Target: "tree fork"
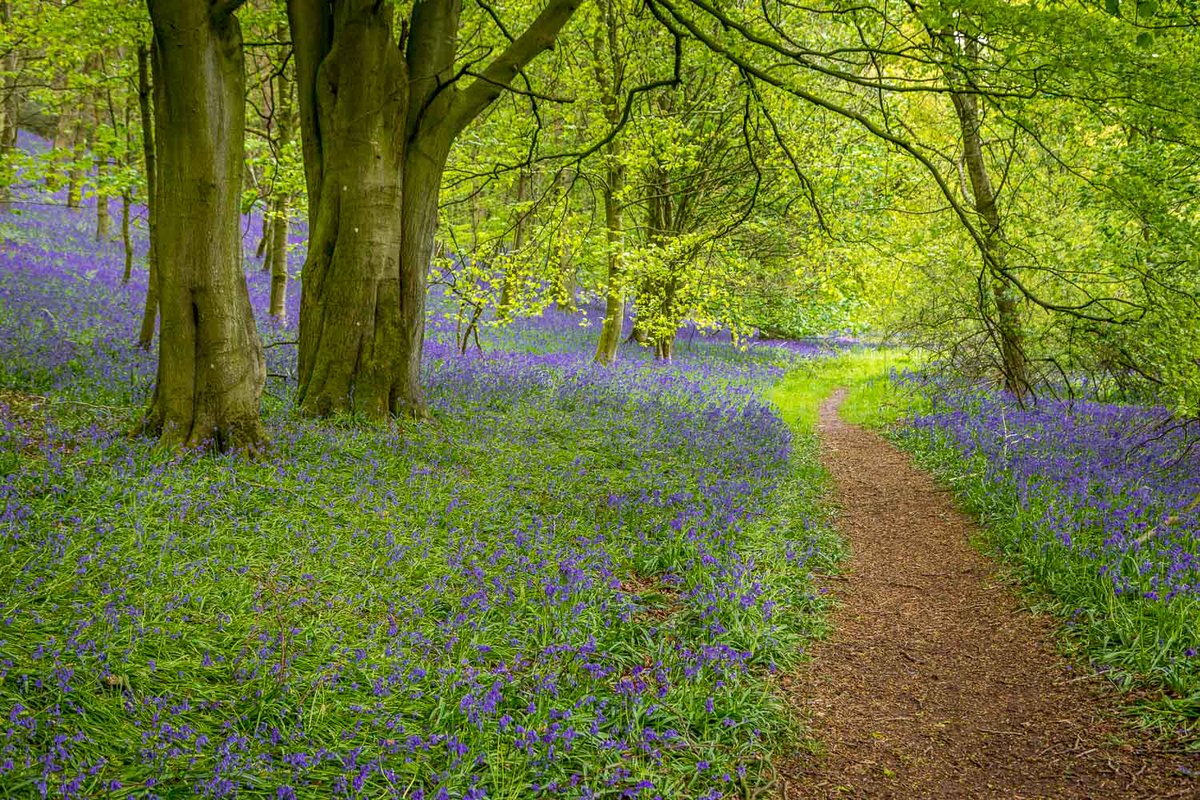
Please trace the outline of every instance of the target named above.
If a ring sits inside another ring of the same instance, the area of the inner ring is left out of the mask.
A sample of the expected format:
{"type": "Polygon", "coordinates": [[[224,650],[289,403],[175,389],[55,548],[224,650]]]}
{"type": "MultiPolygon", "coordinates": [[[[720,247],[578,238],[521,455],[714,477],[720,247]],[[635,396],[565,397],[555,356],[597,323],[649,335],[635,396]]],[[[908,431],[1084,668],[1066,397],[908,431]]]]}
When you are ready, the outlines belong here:
{"type": "Polygon", "coordinates": [[[369,0],[335,0],[323,3],[288,0],[288,11],[294,49],[311,234],[300,307],[299,403],[303,412],[319,417],[350,410],[374,420],[393,414],[428,415],[419,376],[425,323],[426,275],[432,255],[441,179],[452,142],[463,128],[510,85],[526,62],[550,46],[581,0],[551,0],[523,34],[514,40],[463,90],[454,71],[460,2],[415,0],[402,53],[393,33],[394,8],[369,0]]]}

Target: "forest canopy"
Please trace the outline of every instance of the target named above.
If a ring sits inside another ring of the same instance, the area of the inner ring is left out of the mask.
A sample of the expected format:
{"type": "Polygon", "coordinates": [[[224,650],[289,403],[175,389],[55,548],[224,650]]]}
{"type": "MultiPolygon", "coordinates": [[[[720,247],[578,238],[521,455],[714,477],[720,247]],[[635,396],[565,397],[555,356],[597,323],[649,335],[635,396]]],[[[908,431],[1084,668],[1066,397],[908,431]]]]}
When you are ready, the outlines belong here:
{"type": "MultiPolygon", "coordinates": [[[[282,319],[288,281],[301,280],[296,386],[299,409],[317,418],[349,412],[375,419],[427,415],[419,369],[428,315],[450,315],[461,351],[479,346],[479,329],[556,308],[570,310],[596,303],[596,361],[611,364],[627,337],[669,361],[682,325],[727,330],[736,339],[856,332],[926,349],[944,367],[1031,400],[1089,392],[1164,403],[1186,418],[1200,413],[1198,327],[1196,19],[1189,3],[967,1],[878,3],[687,0],[549,0],[541,2],[207,0],[199,3],[4,0],[1,44],[0,188],[8,197],[35,183],[65,189],[68,206],[89,197],[122,199],[125,223],[149,227],[151,283],[139,342],[148,348],[161,318],[159,377],[143,427],[166,442],[257,448],[265,362],[245,290],[239,215],[252,210],[263,220],[257,250],[273,280],[271,314],[282,319]],[[17,146],[21,127],[44,138],[37,148],[17,146]],[[305,252],[304,269],[290,275],[287,252],[305,252]],[[429,307],[430,288],[450,299],[429,307]]],[[[108,202],[97,204],[96,236],[109,237],[108,202]]]]}

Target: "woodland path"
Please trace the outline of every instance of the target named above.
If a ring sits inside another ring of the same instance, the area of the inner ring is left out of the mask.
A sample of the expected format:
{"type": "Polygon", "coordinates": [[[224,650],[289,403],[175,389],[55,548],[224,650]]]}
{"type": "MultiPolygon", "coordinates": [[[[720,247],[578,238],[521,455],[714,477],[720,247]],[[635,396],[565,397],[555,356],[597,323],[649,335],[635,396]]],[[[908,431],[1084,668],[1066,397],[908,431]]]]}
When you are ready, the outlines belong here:
{"type": "Polygon", "coordinates": [[[815,645],[812,660],[788,680],[788,689],[825,752],[800,757],[780,770],[779,797],[785,800],[804,798],[1200,798],[1197,756],[1157,752],[1114,716],[1116,700],[1091,674],[1071,673],[1068,662],[1055,650],[1052,621],[1024,611],[1015,593],[996,575],[996,565],[969,544],[979,528],[951,505],[949,495],[909,462],[909,458],[876,434],[841,421],[836,412],[845,393],[838,393],[821,406],[822,461],[835,479],[839,529],[852,547],[846,570],[831,586],[837,600],[831,640],[815,645]]]}

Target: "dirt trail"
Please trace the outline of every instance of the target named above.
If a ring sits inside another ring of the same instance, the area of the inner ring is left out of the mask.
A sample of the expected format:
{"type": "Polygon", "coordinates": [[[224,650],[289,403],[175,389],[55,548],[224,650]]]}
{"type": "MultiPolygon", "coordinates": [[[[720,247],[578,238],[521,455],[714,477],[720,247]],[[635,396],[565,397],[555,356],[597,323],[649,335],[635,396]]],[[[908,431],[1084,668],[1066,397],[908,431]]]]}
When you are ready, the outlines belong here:
{"type": "Polygon", "coordinates": [[[825,402],[821,411],[822,460],[835,479],[839,527],[853,549],[845,575],[831,586],[838,600],[832,640],[814,647],[813,658],[788,687],[826,752],[801,758],[782,770],[780,797],[969,798],[1200,798],[1200,781],[1189,774],[1200,769],[1196,756],[1153,752],[1113,716],[1113,702],[1089,675],[1073,674],[1054,646],[1051,621],[1023,611],[1012,590],[996,578],[995,565],[967,543],[978,529],[953,507],[947,494],[881,437],[841,421],[837,414],[842,393],[825,402]]]}

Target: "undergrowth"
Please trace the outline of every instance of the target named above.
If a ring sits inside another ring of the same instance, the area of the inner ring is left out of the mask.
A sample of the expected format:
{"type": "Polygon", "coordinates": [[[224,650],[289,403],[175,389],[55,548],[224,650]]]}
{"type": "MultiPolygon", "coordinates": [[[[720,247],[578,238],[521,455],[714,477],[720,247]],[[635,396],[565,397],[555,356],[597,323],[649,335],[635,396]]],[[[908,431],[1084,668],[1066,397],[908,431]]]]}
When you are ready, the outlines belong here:
{"type": "MultiPolygon", "coordinates": [[[[585,352],[494,352],[485,357],[457,358],[432,329],[425,376],[436,421],[381,430],[349,419],[319,425],[294,415],[288,379],[292,326],[263,323],[273,377],[264,405],[272,446],[259,460],[165,452],[128,434],[148,393],[155,358],[131,345],[143,276],[122,287],[117,254],[86,244],[90,232],[66,211],[43,211],[2,255],[0,304],[15,333],[0,344],[0,717],[0,793],[6,796],[523,798],[534,796],[661,798],[742,796],[769,786],[772,759],[794,741],[797,725],[775,688],[775,676],[802,658],[804,645],[823,630],[823,601],[811,574],[829,569],[838,552],[825,518],[812,431],[791,431],[760,393],[792,358],[773,350],[733,357],[730,346],[699,342],[670,367],[627,358],[614,370],[592,367],[585,352]]],[[[253,264],[247,271],[256,310],[265,305],[266,280],[253,264]]]]}

